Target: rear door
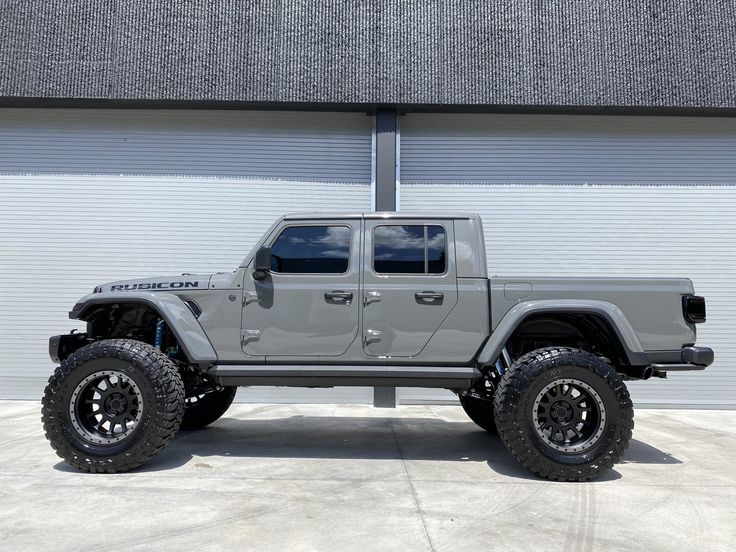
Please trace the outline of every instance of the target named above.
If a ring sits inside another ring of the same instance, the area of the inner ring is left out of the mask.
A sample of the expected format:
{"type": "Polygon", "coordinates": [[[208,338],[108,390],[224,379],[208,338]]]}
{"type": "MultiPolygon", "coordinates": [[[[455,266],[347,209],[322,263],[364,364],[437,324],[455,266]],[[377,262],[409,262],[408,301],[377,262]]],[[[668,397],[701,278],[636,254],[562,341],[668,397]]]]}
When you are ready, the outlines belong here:
{"type": "Polygon", "coordinates": [[[457,286],[454,262],[454,239],[452,221],[413,220],[396,221],[388,220],[366,220],[365,229],[363,307],[363,348],[367,355],[377,357],[411,357],[419,354],[457,302],[457,286]]]}
{"type": "Polygon", "coordinates": [[[271,270],[263,280],[255,280],[251,271],[245,276],[242,343],[244,352],[256,356],[337,356],[344,353],[357,336],[359,321],[360,220],[321,220],[315,223],[298,223],[283,225],[269,244],[272,248],[271,270]]]}

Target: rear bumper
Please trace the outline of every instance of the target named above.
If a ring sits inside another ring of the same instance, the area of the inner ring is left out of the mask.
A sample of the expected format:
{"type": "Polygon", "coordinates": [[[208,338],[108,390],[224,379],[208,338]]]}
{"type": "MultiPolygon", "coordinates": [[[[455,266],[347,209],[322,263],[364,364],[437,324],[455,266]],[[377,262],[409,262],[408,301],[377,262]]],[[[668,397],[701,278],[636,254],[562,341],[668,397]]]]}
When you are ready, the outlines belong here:
{"type": "Polygon", "coordinates": [[[666,351],[651,353],[647,354],[652,362],[650,367],[656,372],[703,370],[708,366],[714,362],[714,352],[711,348],[691,346],[682,348],[680,351],[666,351]]]}
{"type": "Polygon", "coordinates": [[[702,366],[708,366],[714,362],[714,352],[712,349],[705,347],[697,347],[693,346],[691,347],[686,347],[682,349],[682,358],[683,362],[702,366]]]}

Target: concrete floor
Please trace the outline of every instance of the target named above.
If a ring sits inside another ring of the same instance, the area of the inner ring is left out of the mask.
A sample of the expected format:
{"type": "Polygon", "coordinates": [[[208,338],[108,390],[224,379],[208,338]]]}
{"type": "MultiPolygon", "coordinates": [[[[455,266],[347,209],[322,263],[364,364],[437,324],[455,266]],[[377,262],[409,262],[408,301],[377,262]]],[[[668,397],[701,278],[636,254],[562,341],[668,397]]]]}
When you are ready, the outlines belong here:
{"type": "Polygon", "coordinates": [[[736,548],[736,411],[637,410],[635,436],[623,461],[602,479],[592,483],[554,483],[537,479],[519,467],[496,439],[469,423],[458,406],[404,406],[392,411],[360,406],[295,405],[291,406],[237,405],[208,430],[180,434],[156,459],[133,473],[121,475],[87,475],[69,468],[53,453],[43,437],[38,403],[0,401],[0,550],[206,550],[431,551],[488,550],[511,551],[732,551],[736,548]]]}

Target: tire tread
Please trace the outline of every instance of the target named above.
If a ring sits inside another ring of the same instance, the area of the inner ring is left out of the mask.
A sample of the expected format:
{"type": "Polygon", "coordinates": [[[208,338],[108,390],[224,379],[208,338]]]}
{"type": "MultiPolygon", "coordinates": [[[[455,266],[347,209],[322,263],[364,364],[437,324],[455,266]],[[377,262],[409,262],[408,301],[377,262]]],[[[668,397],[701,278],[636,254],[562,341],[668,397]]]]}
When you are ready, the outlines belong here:
{"type": "Polygon", "coordinates": [[[617,462],[628,447],[634,429],[633,408],[629,393],[623,380],[613,368],[593,354],[577,349],[565,347],[548,347],[533,351],[517,359],[511,368],[502,376],[494,402],[498,433],[507,450],[524,466],[534,473],[545,478],[560,481],[590,481],[609,469],[617,462]],[[614,393],[621,413],[617,436],[608,448],[595,462],[578,465],[558,463],[542,455],[534,449],[521,428],[518,411],[516,407],[520,399],[520,395],[542,371],[558,366],[569,366],[571,365],[582,366],[602,378],[614,393]]]}
{"type": "Polygon", "coordinates": [[[61,363],[49,379],[42,400],[42,418],[45,435],[55,452],[67,463],[83,471],[94,473],[121,473],[136,468],[151,459],[173,439],[181,424],[184,408],[184,385],[176,365],[162,352],[147,343],[129,339],[109,339],[95,342],[77,350],[61,363]],[[58,404],[65,399],[60,391],[63,383],[76,368],[88,361],[100,358],[114,358],[126,361],[139,367],[155,387],[156,401],[147,408],[155,408],[152,413],[156,423],[150,426],[144,440],[134,448],[110,457],[87,454],[70,445],[64,433],[70,429],[64,427],[63,420],[57,420],[56,415],[60,408],[67,408],[66,404],[58,404]]]}

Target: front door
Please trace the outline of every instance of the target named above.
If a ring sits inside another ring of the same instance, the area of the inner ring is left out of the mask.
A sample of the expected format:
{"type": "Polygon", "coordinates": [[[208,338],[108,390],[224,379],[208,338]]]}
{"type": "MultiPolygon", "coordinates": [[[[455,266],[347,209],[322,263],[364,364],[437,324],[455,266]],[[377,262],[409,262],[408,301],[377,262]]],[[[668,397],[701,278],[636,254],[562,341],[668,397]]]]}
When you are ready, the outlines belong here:
{"type": "Polygon", "coordinates": [[[320,221],[314,224],[284,224],[270,243],[272,250],[271,271],[261,280],[255,279],[251,265],[245,275],[242,342],[244,353],[256,356],[340,356],[357,337],[360,311],[359,278],[361,220],[320,221]]]}
{"type": "Polygon", "coordinates": [[[457,302],[457,285],[454,264],[448,259],[454,259],[454,239],[452,221],[402,221],[399,225],[388,220],[366,220],[364,260],[363,321],[363,345],[365,354],[376,357],[412,357],[419,354],[457,302]]]}

